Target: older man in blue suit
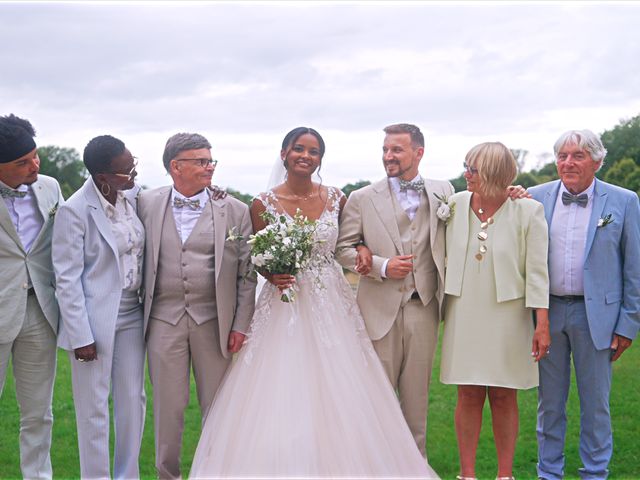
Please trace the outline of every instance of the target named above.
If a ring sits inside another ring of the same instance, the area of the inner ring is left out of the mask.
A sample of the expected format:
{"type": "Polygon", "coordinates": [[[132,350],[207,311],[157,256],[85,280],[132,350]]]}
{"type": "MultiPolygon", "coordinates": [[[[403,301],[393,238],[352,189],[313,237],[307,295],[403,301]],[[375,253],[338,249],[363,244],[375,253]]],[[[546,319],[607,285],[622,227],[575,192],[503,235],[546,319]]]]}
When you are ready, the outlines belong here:
{"type": "Polygon", "coordinates": [[[537,433],[539,448],[538,476],[543,479],[561,479],[564,474],[564,448],[566,428],[566,405],[570,381],[570,358],[573,357],[581,409],[580,454],[583,465],[579,472],[582,479],[606,479],[613,446],[609,405],[612,371],[612,365],[631,344],[640,326],[640,208],[637,193],[598,180],[594,176],[603,163],[606,151],[598,136],[588,130],[566,132],[557,141],[554,148],[560,180],[533,187],[529,190],[534,199],[543,203],[549,228],[550,325],[551,343],[549,356],[539,362],[540,378],[537,433]]]}

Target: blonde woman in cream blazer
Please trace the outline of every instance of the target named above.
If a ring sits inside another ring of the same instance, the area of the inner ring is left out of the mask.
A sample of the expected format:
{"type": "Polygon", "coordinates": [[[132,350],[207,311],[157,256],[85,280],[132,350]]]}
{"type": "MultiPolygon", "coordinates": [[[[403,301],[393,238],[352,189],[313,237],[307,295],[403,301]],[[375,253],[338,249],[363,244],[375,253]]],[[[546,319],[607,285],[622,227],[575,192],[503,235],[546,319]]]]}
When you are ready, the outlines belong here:
{"type": "Polygon", "coordinates": [[[537,387],[538,381],[537,360],[546,355],[549,344],[547,251],[548,245],[547,229],[542,204],[530,199],[509,200],[507,190],[517,174],[516,163],[510,151],[498,142],[477,145],[466,155],[465,174],[468,191],[455,194],[447,200],[452,213],[448,220],[446,235],[445,318],[442,349],[441,382],[458,385],[458,398],[455,415],[461,470],[458,479],[475,479],[475,459],[485,399],[489,398],[498,462],[498,480],[511,479],[518,424],[517,389],[537,387]],[[531,313],[535,309],[538,322],[535,328],[531,313]]]}

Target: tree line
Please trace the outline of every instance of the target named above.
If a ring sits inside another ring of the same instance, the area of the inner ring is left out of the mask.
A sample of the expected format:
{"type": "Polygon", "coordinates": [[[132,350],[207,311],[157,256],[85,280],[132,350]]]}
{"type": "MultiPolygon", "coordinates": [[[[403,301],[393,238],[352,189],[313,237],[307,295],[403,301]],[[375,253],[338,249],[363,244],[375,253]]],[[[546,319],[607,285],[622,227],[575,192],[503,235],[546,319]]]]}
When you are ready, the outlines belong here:
{"type": "MultiPolygon", "coordinates": [[[[618,125],[602,133],[601,139],[608,152],[604,164],[596,176],[601,180],[630,189],[640,195],[640,115],[627,120],[621,120],[618,125]]],[[[38,153],[41,161],[40,172],[53,177],[59,181],[65,200],[84,183],[88,175],[79,153],[74,148],[65,148],[52,145],[38,148],[38,153]]],[[[526,188],[558,178],[554,159],[552,154],[545,154],[541,160],[549,160],[536,170],[524,171],[524,165],[528,152],[519,148],[511,151],[518,162],[519,173],[514,183],[526,188]]],[[[227,193],[249,205],[254,196],[228,187],[227,193]]],[[[361,180],[342,186],[343,192],[348,196],[351,192],[369,184],[369,181],[361,180]]],[[[466,183],[462,173],[457,177],[450,180],[456,191],[466,190],[466,183]]]]}

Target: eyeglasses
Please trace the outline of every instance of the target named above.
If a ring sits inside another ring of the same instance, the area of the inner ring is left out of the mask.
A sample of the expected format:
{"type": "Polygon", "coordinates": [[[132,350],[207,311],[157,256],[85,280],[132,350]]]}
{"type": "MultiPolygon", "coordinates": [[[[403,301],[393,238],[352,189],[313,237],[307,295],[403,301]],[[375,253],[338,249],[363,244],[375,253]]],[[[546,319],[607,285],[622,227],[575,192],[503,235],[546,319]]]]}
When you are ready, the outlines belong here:
{"type": "Polygon", "coordinates": [[[181,158],[183,159],[177,158],[179,159],[175,159],[175,161],[190,161],[199,163],[200,167],[205,168],[209,166],[217,167],[218,160],[214,159],[206,158],[181,158]]]}
{"type": "Polygon", "coordinates": [[[472,175],[474,175],[478,173],[478,169],[470,166],[464,162],[463,165],[463,169],[467,172],[472,175]]]}
{"type": "Polygon", "coordinates": [[[132,167],[129,171],[128,173],[110,172],[108,172],[109,174],[123,178],[125,178],[129,179],[133,178],[138,164],[138,160],[137,157],[133,157],[134,162],[132,167]]]}

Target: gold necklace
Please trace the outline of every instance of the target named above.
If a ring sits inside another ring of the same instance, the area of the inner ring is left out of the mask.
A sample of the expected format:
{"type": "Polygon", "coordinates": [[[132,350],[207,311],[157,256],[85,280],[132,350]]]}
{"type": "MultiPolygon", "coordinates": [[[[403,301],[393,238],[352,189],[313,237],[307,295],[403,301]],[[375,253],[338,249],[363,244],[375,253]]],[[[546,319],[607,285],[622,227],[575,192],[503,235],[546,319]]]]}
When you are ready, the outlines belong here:
{"type": "Polygon", "coordinates": [[[494,220],[492,216],[490,216],[483,221],[483,217],[485,212],[483,208],[479,206],[478,211],[480,215],[481,225],[481,231],[477,233],[477,237],[480,242],[479,249],[478,253],[476,253],[475,257],[478,261],[482,261],[488,249],[486,242],[488,238],[488,227],[494,223],[494,220]]]}
{"type": "Polygon", "coordinates": [[[313,197],[314,193],[313,188],[313,184],[310,191],[306,194],[300,195],[294,192],[293,190],[287,182],[287,186],[292,196],[293,195],[294,196],[296,200],[307,201],[311,198],[313,197]]]}

